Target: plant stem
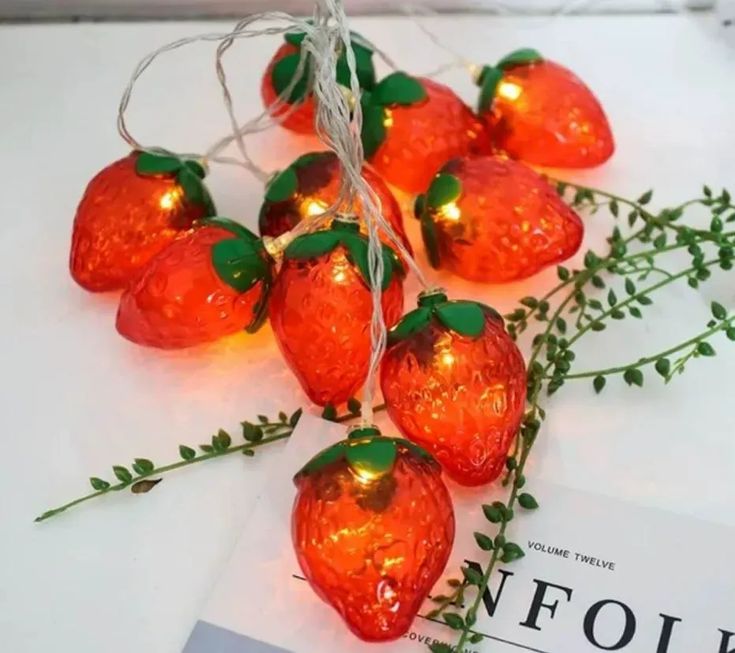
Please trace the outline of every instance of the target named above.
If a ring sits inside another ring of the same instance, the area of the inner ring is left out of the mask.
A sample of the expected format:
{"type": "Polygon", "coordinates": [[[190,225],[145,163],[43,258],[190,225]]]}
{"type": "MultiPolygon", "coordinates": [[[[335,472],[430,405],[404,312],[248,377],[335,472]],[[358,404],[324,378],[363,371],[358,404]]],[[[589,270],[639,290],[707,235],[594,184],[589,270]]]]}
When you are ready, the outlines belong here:
{"type": "Polygon", "coordinates": [[[231,447],[223,451],[216,451],[198,456],[189,460],[183,460],[157,468],[147,473],[137,476],[128,482],[112,485],[108,488],[94,492],[51,510],[45,512],[34,520],[38,523],[80,504],[108,493],[122,490],[130,487],[141,480],[215,458],[220,458],[232,454],[255,449],[261,446],[288,438],[293,433],[293,428],[287,426],[287,431],[272,436],[264,437],[261,441],[231,447]]]}
{"type": "MultiPolygon", "coordinates": [[[[623,372],[628,369],[633,369],[640,368],[655,362],[660,358],[669,356],[696,344],[706,339],[717,332],[725,329],[733,323],[735,317],[730,317],[715,326],[680,344],[658,353],[640,359],[636,362],[624,365],[604,369],[578,373],[566,374],[564,378],[566,380],[589,378],[597,376],[606,376],[623,372]]],[[[543,379],[550,379],[550,376],[544,376],[543,379]]]]}
{"type": "MultiPolygon", "coordinates": [[[[47,511],[35,518],[35,522],[42,522],[71,508],[101,496],[133,487],[141,481],[169,472],[209,460],[226,456],[231,454],[248,452],[265,445],[285,439],[291,436],[298,420],[292,424],[281,422],[271,422],[261,423],[259,427],[269,430],[269,434],[256,441],[250,441],[240,445],[221,448],[206,452],[188,459],[184,459],[161,467],[156,467],[145,473],[136,475],[129,480],[114,484],[76,499],[56,508],[47,511]]],[[[361,416],[361,411],[336,417],[333,421],[337,423],[343,423],[348,422],[361,416]]],[[[374,407],[374,412],[385,410],[385,403],[374,407]]]]}

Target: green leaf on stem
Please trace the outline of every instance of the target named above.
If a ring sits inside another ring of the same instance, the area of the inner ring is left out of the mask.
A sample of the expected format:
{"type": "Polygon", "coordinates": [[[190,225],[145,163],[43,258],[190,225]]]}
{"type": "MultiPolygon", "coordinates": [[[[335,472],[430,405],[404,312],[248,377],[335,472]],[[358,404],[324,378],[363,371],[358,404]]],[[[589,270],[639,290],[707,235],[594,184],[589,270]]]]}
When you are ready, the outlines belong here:
{"type": "Polygon", "coordinates": [[[92,477],[89,479],[91,485],[94,490],[99,491],[104,491],[110,487],[110,483],[102,479],[96,477],[92,477]]]}
{"type": "Polygon", "coordinates": [[[711,311],[714,318],[718,320],[722,320],[726,319],[727,315],[727,311],[723,305],[715,301],[713,301],[711,305],[711,311]]]}
{"type": "Polygon", "coordinates": [[[130,483],[133,477],[129,470],[123,466],[113,466],[113,472],[117,479],[123,483],[130,483]]]}
{"type": "Polygon", "coordinates": [[[671,365],[670,360],[666,358],[661,358],[656,361],[654,366],[657,373],[665,379],[667,379],[670,373],[671,365]]]}
{"type": "Polygon", "coordinates": [[[529,510],[534,510],[540,506],[534,496],[528,493],[523,493],[518,496],[518,502],[524,509],[529,510]]]}
{"type": "Polygon", "coordinates": [[[179,454],[183,460],[192,460],[196,455],[196,451],[188,446],[183,445],[179,445],[179,454]]]}
{"type": "Polygon", "coordinates": [[[479,548],[484,551],[490,551],[494,548],[492,539],[488,536],[484,534],[479,532],[475,532],[474,535],[475,540],[479,548]]]}
{"type": "Polygon", "coordinates": [[[630,386],[635,385],[642,388],[644,378],[641,370],[637,368],[630,368],[625,371],[623,377],[625,382],[630,386]]]}
{"type": "Polygon", "coordinates": [[[443,613],[443,618],[449,627],[455,630],[462,630],[464,627],[464,620],[461,615],[454,613],[443,613]]]}
{"type": "Polygon", "coordinates": [[[593,381],[593,386],[596,393],[598,394],[602,391],[606,384],[606,378],[601,375],[597,375],[593,381]]]}
{"type": "Polygon", "coordinates": [[[477,586],[481,585],[483,579],[482,574],[475,569],[471,567],[462,567],[461,570],[468,584],[477,586]]]}
{"type": "Polygon", "coordinates": [[[708,357],[715,356],[716,352],[714,348],[708,342],[702,341],[697,344],[696,349],[697,354],[708,357]]]}

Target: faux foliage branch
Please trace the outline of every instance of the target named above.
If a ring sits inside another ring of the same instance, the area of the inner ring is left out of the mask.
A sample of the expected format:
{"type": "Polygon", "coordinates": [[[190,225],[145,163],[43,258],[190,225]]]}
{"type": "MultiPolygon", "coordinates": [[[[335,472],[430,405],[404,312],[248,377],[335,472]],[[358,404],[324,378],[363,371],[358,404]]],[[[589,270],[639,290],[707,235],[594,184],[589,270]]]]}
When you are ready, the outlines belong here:
{"type": "MultiPolygon", "coordinates": [[[[303,411],[301,407],[289,416],[283,412],[279,413],[278,419],[273,421],[263,415],[258,415],[256,422],[241,421],[243,443],[235,444],[230,433],[222,429],[212,436],[210,442],[193,447],[179,444],[179,461],[158,467],[151,460],[144,458],[136,458],[130,466],[114,465],[111,470],[117,482],[105,480],[98,477],[90,477],[89,482],[94,491],[58,507],[48,510],[36,518],[36,522],[44,521],[78,505],[110,493],[129,489],[136,494],[147,493],[163,480],[159,477],[166,473],[206,461],[238,453],[251,457],[255,456],[256,450],[260,447],[289,438],[299,421],[303,411]]],[[[353,398],[348,401],[346,414],[338,415],[335,409],[329,405],[322,414],[324,418],[339,423],[347,422],[361,416],[361,403],[353,398]]],[[[384,410],[384,406],[375,406],[374,411],[384,410]]]]}
{"type": "Polygon", "coordinates": [[[571,200],[572,205],[593,214],[605,207],[615,218],[626,218],[629,235],[623,236],[621,228],[616,226],[608,239],[609,251],[603,255],[591,250],[586,253],[582,269],[557,268],[558,284],[541,297],[523,297],[519,307],[505,316],[512,338],[534,330],[528,367],[528,407],[512,453],[507,459],[503,485],[510,488],[506,500],[483,505],[484,517],[495,530],[494,534],[474,533],[478,548],[489,555],[483,570],[462,567],[463,579],[449,579],[450,595],[434,597],[437,607],[426,616],[435,619],[439,617],[458,634],[454,645],[438,642],[428,645],[432,653],[448,653],[465,650],[465,645],[479,643],[484,636],[473,629],[491,576],[499,563],[510,563],[524,556],[523,548],[509,538],[508,530],[517,510],[533,511],[540,505],[536,498],[526,490],[525,466],[546,415],[542,402],[572,380],[590,379],[595,392],[602,392],[610,378],[620,377],[628,386],[641,387],[650,368],[666,382],[684,371],[690,361],[717,353],[710,340],[723,332],[729,340],[735,340],[735,317],[719,301],[710,303],[711,316],[704,329],[681,342],[641,358],[602,369],[576,371],[577,357],[573,346],[584,336],[605,330],[619,320],[644,318],[645,310],[653,304],[655,294],[670,285],[685,282],[694,290],[711,277],[713,269],[732,270],[735,257],[735,231],[727,231],[727,225],[735,221],[735,207],[727,190],[716,196],[706,185],[701,197],[655,213],[646,208],[654,197],[650,190],[634,201],[604,191],[555,180],[559,194],[571,200]],[[698,206],[709,210],[709,228],[697,229],[680,222],[688,209],[698,206]],[[473,596],[463,611],[458,611],[467,595],[473,596]],[[686,263],[674,254],[686,254],[686,263]]]}

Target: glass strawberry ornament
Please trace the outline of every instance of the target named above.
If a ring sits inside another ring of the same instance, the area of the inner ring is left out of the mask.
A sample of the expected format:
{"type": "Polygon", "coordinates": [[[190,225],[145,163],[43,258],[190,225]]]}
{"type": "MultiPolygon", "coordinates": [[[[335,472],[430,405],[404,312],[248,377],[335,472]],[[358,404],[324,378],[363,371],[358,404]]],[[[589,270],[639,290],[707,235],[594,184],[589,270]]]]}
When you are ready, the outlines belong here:
{"type": "Polygon", "coordinates": [[[304,575],[319,596],[337,610],[352,632],[363,640],[377,642],[399,638],[408,631],[423,601],[445,568],[454,541],[455,521],[451,499],[441,477],[440,467],[428,453],[410,442],[381,436],[377,428],[363,427],[352,431],[348,438],[318,454],[295,476],[297,493],[292,512],[292,535],[295,552],[304,575]]]}
{"type": "Polygon", "coordinates": [[[473,301],[449,301],[443,292],[432,292],[420,295],[417,309],[407,314],[389,333],[389,343],[381,368],[381,387],[389,415],[404,436],[429,451],[454,481],[463,485],[474,486],[492,482],[504,469],[509,450],[519,430],[524,411],[526,392],[525,363],[519,350],[505,330],[502,318],[491,308],[473,301]]]}
{"type": "Polygon", "coordinates": [[[205,175],[204,168],[195,161],[141,152],[134,152],[100,171],[88,185],[76,212],[73,229],[69,264],[71,275],[78,284],[89,291],[106,291],[124,288],[135,274],[155,255],[182,233],[190,229],[195,220],[216,214],[215,209],[210,196],[202,180],[205,175]]]}
{"type": "Polygon", "coordinates": [[[451,158],[472,153],[490,152],[490,145],[483,123],[450,88],[429,79],[414,78],[402,72],[396,72],[383,79],[372,91],[363,94],[362,103],[363,117],[362,140],[366,158],[385,181],[409,193],[417,193],[424,190],[439,167],[451,158]]]}
{"type": "MultiPolygon", "coordinates": [[[[270,62],[263,76],[261,86],[261,94],[264,105],[274,117],[279,117],[289,112],[280,124],[289,130],[304,134],[315,134],[315,104],[313,95],[308,93],[309,59],[305,64],[305,72],[293,88],[282,106],[276,106],[279,96],[287,90],[297,73],[302,51],[302,43],[305,37],[304,33],[285,34],[285,43],[279,48],[270,62]]],[[[372,61],[372,51],[357,34],[352,34],[360,42],[352,41],[352,49],[356,58],[357,73],[361,88],[369,90],[375,85],[375,72],[372,61]]],[[[350,75],[345,55],[343,52],[338,61],[336,73],[337,81],[347,92],[350,88],[350,75]]]]}
{"type": "MultiPolygon", "coordinates": [[[[353,221],[334,220],[331,229],[297,237],[285,248],[281,268],[275,278],[270,299],[270,322],[284,358],[297,377],[307,395],[315,404],[336,406],[345,402],[361,388],[367,374],[371,350],[370,325],[373,309],[368,266],[368,240],[359,233],[359,225],[353,221]]],[[[393,250],[383,244],[382,251],[384,267],[382,305],[386,325],[394,325],[401,317],[403,305],[403,268],[393,250]]]]}
{"type": "MultiPolygon", "coordinates": [[[[337,201],[342,177],[342,169],[338,157],[332,152],[313,152],[301,156],[285,169],[279,172],[268,185],[259,216],[259,231],[262,236],[277,237],[292,229],[300,222],[320,215],[337,201]]],[[[413,251],[404,230],[401,209],[387,185],[368,165],[361,172],[379,200],[382,213],[409,252],[413,251]]],[[[363,219],[362,206],[341,207],[354,213],[362,220],[361,233],[368,234],[363,219]]],[[[380,234],[385,244],[391,244],[386,234],[380,234]]]]}
{"type": "Polygon", "coordinates": [[[176,240],[151,260],[121,296],[115,327],[122,336],[137,344],[164,349],[184,348],[206,343],[243,330],[254,332],[262,325],[267,313],[267,299],[271,278],[272,261],[266,253],[260,240],[251,232],[237,223],[223,218],[214,218],[204,221],[190,233],[176,240]]]}
{"type": "Polygon", "coordinates": [[[495,145],[510,156],[536,165],[571,168],[583,168],[597,166],[610,158],[615,150],[613,135],[607,118],[599,102],[590,89],[570,70],[541,56],[536,50],[522,49],[505,56],[495,67],[485,66],[477,79],[480,87],[479,114],[486,120],[495,145]]]}
{"type": "Polygon", "coordinates": [[[466,279],[494,283],[508,282],[529,277],[547,266],[558,263],[572,256],[579,249],[584,233],[582,220],[559,196],[555,189],[540,175],[524,164],[497,155],[459,158],[448,162],[434,178],[425,195],[418,196],[415,206],[416,216],[420,219],[423,238],[430,264],[436,268],[445,268],[466,279]]]}

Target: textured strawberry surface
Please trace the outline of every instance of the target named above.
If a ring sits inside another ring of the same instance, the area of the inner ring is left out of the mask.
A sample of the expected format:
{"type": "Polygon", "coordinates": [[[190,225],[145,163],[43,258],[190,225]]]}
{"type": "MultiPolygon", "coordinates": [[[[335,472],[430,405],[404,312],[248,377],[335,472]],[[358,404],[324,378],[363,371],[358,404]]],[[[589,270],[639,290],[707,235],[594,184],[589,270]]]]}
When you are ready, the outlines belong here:
{"type": "MultiPolygon", "coordinates": [[[[313,97],[309,96],[280,124],[289,130],[304,134],[314,134],[315,107],[313,97]]],[[[272,83],[272,74],[273,68],[280,60],[289,55],[299,52],[299,48],[286,42],[277,51],[266,69],[261,82],[261,95],[264,105],[267,109],[276,102],[278,95],[272,83]]],[[[280,117],[293,106],[286,103],[280,108],[272,111],[271,116],[280,117]]]]}
{"type": "Polygon", "coordinates": [[[497,89],[490,111],[482,114],[490,126],[490,132],[497,146],[511,156],[533,164],[556,167],[581,168],[599,165],[611,157],[614,151],[613,136],[606,116],[599,102],[586,85],[568,69],[550,61],[542,61],[534,64],[514,66],[505,71],[497,89]]]}
{"type": "Polygon", "coordinates": [[[73,228],[70,258],[70,273],[78,284],[91,291],[105,291],[123,288],[144,265],[181,233],[189,229],[194,221],[206,215],[205,206],[188,202],[182,189],[172,175],[143,176],[136,173],[137,154],[133,153],[102,170],[90,182],[78,207],[73,228]]]}
{"type": "MultiPolygon", "coordinates": [[[[356,268],[349,262],[342,246],[337,246],[333,251],[313,259],[304,260],[286,259],[275,280],[270,299],[269,314],[275,336],[286,361],[297,377],[309,398],[318,405],[340,405],[355,394],[364,382],[367,373],[371,347],[369,327],[372,313],[372,296],[356,268]]],[[[402,280],[395,274],[383,295],[382,304],[385,322],[390,327],[400,319],[403,307],[402,280]]]]}
{"type": "Polygon", "coordinates": [[[436,465],[409,452],[404,445],[399,444],[397,461],[391,473],[368,482],[354,474],[343,460],[298,480],[298,493],[292,514],[292,536],[298,560],[305,575],[320,597],[336,609],[358,637],[371,642],[398,638],[408,630],[424,599],[445,568],[454,538],[455,523],[451,500],[436,465]]]}
{"type": "MultiPolygon", "coordinates": [[[[322,212],[337,201],[342,175],[342,170],[336,155],[332,153],[322,153],[309,164],[294,167],[298,180],[298,189],[294,196],[285,201],[277,202],[265,201],[261,209],[259,220],[260,234],[276,237],[290,230],[303,220],[322,212]]],[[[366,165],[363,169],[363,176],[377,196],[384,216],[407,249],[413,251],[405,232],[401,210],[396,199],[384,181],[366,165]]],[[[359,200],[355,207],[344,206],[344,210],[348,212],[354,211],[360,218],[364,219],[362,204],[359,200]]],[[[389,245],[393,244],[386,234],[381,233],[381,240],[389,245]]],[[[362,223],[361,232],[367,236],[367,227],[362,223]]]]}
{"type": "Polygon", "coordinates": [[[560,199],[555,189],[537,173],[523,164],[497,156],[459,159],[451,162],[442,170],[457,177],[462,183],[462,192],[455,204],[456,210],[444,209],[431,213],[436,224],[441,265],[466,279],[488,282],[506,282],[529,277],[547,266],[561,262],[573,255],[579,249],[584,233],[583,223],[577,214],[560,199]]]}
{"type": "Polygon", "coordinates": [[[519,350],[506,332],[500,320],[486,313],[484,332],[476,339],[457,334],[434,320],[426,328],[391,346],[384,356],[381,374],[381,386],[390,416],[403,435],[432,453],[452,479],[463,485],[478,485],[494,481],[503,470],[509,449],[519,428],[523,414],[526,394],[525,364],[519,350]]]}
{"type": "Polygon", "coordinates": [[[262,282],[258,282],[245,293],[239,293],[219,278],[213,265],[211,253],[212,246],[221,240],[234,237],[230,231],[216,227],[203,227],[177,240],[151,260],[121,297],[116,324],[119,333],[135,343],[165,349],[183,348],[214,341],[224,336],[243,330],[253,320],[254,308],[263,291],[262,282]]]}
{"type": "Polygon", "coordinates": [[[438,169],[450,159],[470,153],[484,153],[490,150],[489,138],[483,123],[450,88],[428,79],[420,79],[429,98],[407,107],[397,105],[387,109],[386,122],[387,136],[369,161],[385,181],[407,192],[418,193],[425,189],[438,169]]]}

